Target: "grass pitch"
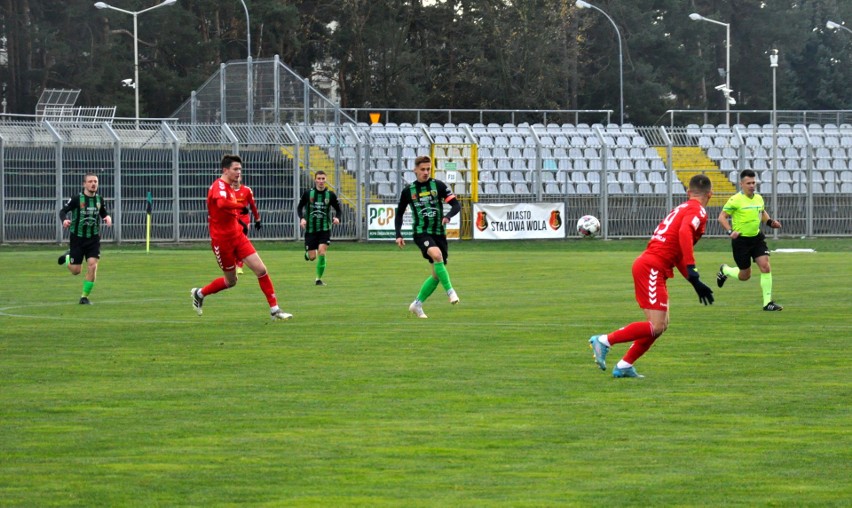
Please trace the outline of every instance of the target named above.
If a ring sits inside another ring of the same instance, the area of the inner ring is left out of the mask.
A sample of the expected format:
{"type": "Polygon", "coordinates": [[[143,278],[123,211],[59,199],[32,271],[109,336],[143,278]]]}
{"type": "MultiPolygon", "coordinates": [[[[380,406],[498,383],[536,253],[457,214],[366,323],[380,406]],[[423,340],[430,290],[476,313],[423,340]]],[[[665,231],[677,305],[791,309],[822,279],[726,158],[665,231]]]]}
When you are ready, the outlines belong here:
{"type": "MultiPolygon", "coordinates": [[[[178,249],[160,247],[148,254],[137,247],[105,245],[92,306],[77,305],[82,281],[54,263],[62,248],[0,247],[3,281],[0,291],[0,496],[1,506],[363,505],[432,506],[664,506],[847,506],[852,496],[850,382],[852,244],[847,240],[777,241],[771,247],[815,247],[818,253],[772,255],[776,300],[786,307],[783,312],[762,312],[758,276],[715,290],[717,265],[732,262],[727,240],[703,240],[698,246],[698,267],[716,293],[716,305],[704,308],[684,279],[669,280],[672,325],[637,365],[645,380],[615,380],[595,367],[587,338],[643,318],[633,299],[630,265],[645,241],[591,241],[452,244],[448,267],[462,304],[451,307],[440,289],[425,303],[428,320],[409,318],[407,308],[429,271],[416,246],[335,243],[330,249],[324,287],[313,286],[315,265],[303,261],[301,243],[259,244],[284,310],[296,316],[291,322],[270,322],[265,301],[253,277],[245,274],[235,288],[206,299],[202,318],[191,310],[189,290],[220,275],[207,246],[178,249]]],[[[618,344],[609,355],[610,367],[627,350],[618,344]]]]}

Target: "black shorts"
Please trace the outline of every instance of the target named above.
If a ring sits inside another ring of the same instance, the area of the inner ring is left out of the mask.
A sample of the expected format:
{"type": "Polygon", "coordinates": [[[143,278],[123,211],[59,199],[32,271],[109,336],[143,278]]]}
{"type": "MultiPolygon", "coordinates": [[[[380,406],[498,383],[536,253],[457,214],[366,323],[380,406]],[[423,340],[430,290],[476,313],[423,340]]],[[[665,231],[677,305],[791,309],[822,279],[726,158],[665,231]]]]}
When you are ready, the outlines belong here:
{"type": "Polygon", "coordinates": [[[756,236],[750,237],[739,236],[732,240],[732,251],[735,263],[739,269],[749,269],[753,260],[761,256],[769,256],[770,254],[763,232],[756,236]]]}
{"type": "Polygon", "coordinates": [[[431,247],[437,246],[441,251],[444,263],[447,263],[448,257],[448,245],[446,235],[433,235],[424,234],[420,235],[414,235],[413,240],[420,248],[423,257],[433,264],[432,258],[428,255],[427,250],[431,247]]]}
{"type": "Polygon", "coordinates": [[[70,259],[69,264],[74,265],[81,265],[85,259],[93,257],[99,259],[100,255],[100,236],[96,236],[89,238],[82,238],[72,234],[70,237],[70,259]]]}
{"type": "Polygon", "coordinates": [[[317,250],[320,244],[330,245],[331,230],[327,231],[323,231],[305,234],[305,246],[307,251],[317,250]]]}

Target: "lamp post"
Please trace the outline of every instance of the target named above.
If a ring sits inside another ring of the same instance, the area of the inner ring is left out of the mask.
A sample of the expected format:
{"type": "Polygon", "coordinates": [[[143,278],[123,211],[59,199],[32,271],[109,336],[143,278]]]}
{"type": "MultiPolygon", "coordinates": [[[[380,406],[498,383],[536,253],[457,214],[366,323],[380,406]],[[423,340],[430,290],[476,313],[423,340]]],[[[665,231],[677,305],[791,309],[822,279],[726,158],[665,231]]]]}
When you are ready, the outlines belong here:
{"type": "Polygon", "coordinates": [[[250,23],[250,19],[249,12],[244,0],[240,0],[245,12],[246,18],[247,42],[247,122],[250,126],[253,122],[253,80],[252,63],[251,46],[250,23]]]}
{"type": "MultiPolygon", "coordinates": [[[[772,72],[772,116],[771,120],[772,126],[772,195],[773,203],[777,203],[777,167],[778,161],[777,122],[777,105],[776,82],[776,73],[778,65],[778,50],[774,49],[769,53],[770,65],[772,72]]],[[[777,230],[773,230],[775,239],[777,237],[777,230]]]]}
{"type": "Polygon", "coordinates": [[[730,126],[730,106],[734,99],[730,95],[732,92],[730,85],[730,24],[707,18],[697,13],[690,13],[689,18],[694,21],[704,21],[726,27],[726,63],[725,76],[726,80],[723,92],[725,96],[726,110],[726,124],[730,126]]]}
{"type": "Polygon", "coordinates": [[[617,25],[609,15],[601,9],[583,0],[577,0],[575,4],[578,8],[589,8],[597,10],[607,18],[614,28],[617,36],[619,49],[619,72],[620,84],[619,88],[620,100],[620,124],[624,125],[624,103],[623,80],[623,59],[622,40],[620,32],[617,25]]]}
{"type": "Polygon", "coordinates": [[[849,28],[842,24],[837,23],[830,20],[826,22],[826,28],[831,29],[829,30],[841,29],[845,30],[848,32],[852,33],[852,29],[849,28]]]}
{"type": "Polygon", "coordinates": [[[135,91],[135,112],[136,126],[138,130],[140,117],[139,94],[139,75],[138,52],[138,15],[152,10],[161,7],[174,4],[178,0],[163,0],[161,3],[139,11],[130,11],[115,7],[103,2],[98,2],[93,5],[98,9],[109,9],[124,13],[133,16],[134,61],[134,80],[133,87],[135,91]]]}

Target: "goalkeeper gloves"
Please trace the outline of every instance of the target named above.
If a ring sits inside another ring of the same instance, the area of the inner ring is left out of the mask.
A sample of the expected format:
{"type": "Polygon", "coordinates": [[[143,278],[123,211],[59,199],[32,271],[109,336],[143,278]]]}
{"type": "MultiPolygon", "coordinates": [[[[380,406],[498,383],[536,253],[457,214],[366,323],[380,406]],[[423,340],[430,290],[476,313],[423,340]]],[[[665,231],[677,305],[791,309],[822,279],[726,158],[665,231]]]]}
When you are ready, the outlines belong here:
{"type": "Polygon", "coordinates": [[[699,298],[699,302],[705,305],[712,305],[714,301],[713,292],[711,289],[700,280],[699,275],[694,265],[687,265],[688,280],[693,286],[699,298]]]}
{"type": "Polygon", "coordinates": [[[259,230],[261,229],[262,223],[261,225],[261,220],[257,219],[254,224],[256,229],[259,230]]]}

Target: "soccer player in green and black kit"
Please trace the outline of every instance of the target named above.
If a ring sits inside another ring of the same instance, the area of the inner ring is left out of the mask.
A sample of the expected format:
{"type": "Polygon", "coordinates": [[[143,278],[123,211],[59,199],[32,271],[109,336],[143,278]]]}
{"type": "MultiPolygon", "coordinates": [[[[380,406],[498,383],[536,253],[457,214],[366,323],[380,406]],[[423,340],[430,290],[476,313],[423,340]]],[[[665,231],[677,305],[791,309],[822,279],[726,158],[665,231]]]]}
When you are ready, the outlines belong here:
{"type": "Polygon", "coordinates": [[[78,196],[71,198],[59,212],[59,216],[64,228],[68,228],[70,232],[70,249],[60,256],[57,262],[61,265],[67,265],[72,275],[79,275],[82,271],[82,261],[87,260],[87,266],[80,304],[90,304],[88,297],[91,292],[95,282],[100,253],[100,222],[102,218],[106,226],[112,226],[112,220],[108,213],[102,197],[97,193],[99,181],[97,176],[92,173],[87,173],[84,178],[84,190],[78,196]],[[71,219],[66,217],[70,211],[71,219]]]}
{"type": "Polygon", "coordinates": [[[409,311],[419,318],[428,318],[422,308],[422,304],[434,291],[440,283],[446,291],[451,304],[457,304],[459,299],[453,287],[445,265],[448,255],[448,247],[445,226],[451,218],[460,212],[461,206],[453,193],[447,187],[445,183],[431,178],[431,160],[427,155],[415,158],[415,173],[416,181],[403,188],[395,216],[395,228],[396,242],[400,249],[406,245],[401,232],[404,214],[407,207],[411,207],[412,217],[413,240],[420,248],[423,256],[432,266],[432,274],[424,282],[416,299],[409,305],[409,311]],[[450,211],[444,216],[443,203],[448,203],[451,207],[450,211]]]}
{"type": "Polygon", "coordinates": [[[316,286],[326,286],[322,279],[326,264],[326,254],[330,239],[332,225],[340,224],[339,218],[342,214],[338,199],[335,193],[326,187],[326,173],[320,170],[315,172],[315,185],[309,189],[305,190],[297,206],[297,211],[300,221],[300,226],[305,229],[305,261],[311,261],[318,259],[316,269],[316,286]],[[335,217],[331,216],[331,209],[334,209],[335,217]]]}
{"type": "Polygon", "coordinates": [[[745,169],[740,174],[740,192],[734,195],[728,200],[717,220],[732,240],[733,257],[737,267],[731,267],[723,263],[717,275],[717,284],[721,289],[728,277],[736,277],[743,282],[751,278],[751,264],[752,258],[761,271],[760,283],[763,295],[763,311],[780,311],[784,308],[772,301],[772,277],[769,259],[769,252],[764,235],[760,230],[761,223],[777,230],[782,227],[780,222],[771,218],[765,210],[764,201],[761,195],[755,192],[756,186],[756,175],[753,170],[745,169]],[[732,224],[728,221],[732,218],[732,224]]]}

